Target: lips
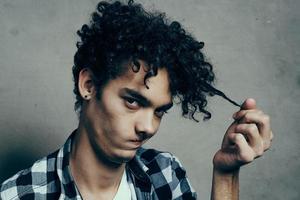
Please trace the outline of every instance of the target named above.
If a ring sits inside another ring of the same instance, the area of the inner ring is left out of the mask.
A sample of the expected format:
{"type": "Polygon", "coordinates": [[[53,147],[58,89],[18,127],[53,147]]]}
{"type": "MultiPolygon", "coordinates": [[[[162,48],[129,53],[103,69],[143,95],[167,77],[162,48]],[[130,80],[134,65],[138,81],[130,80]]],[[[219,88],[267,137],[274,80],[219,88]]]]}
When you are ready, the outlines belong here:
{"type": "Polygon", "coordinates": [[[130,140],[131,142],[136,143],[142,143],[144,141],[140,140],[130,140]]]}
{"type": "Polygon", "coordinates": [[[134,139],[129,141],[138,142],[142,142],[144,140],[138,139],[134,139]]]}
{"type": "Polygon", "coordinates": [[[135,149],[136,148],[137,148],[141,146],[143,142],[143,140],[135,139],[134,140],[130,140],[130,143],[132,143],[135,149]]]}

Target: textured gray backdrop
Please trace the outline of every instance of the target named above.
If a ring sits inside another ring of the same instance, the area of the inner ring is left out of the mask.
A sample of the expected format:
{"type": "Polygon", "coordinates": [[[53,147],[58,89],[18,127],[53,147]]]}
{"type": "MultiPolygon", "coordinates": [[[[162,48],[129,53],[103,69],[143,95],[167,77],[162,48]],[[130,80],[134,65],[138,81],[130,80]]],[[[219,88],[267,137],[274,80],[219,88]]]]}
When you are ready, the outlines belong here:
{"type": "MultiPolygon", "coordinates": [[[[290,200],[300,199],[299,187],[300,183],[299,137],[300,57],[300,0],[188,0],[184,1],[176,0],[143,0],[144,5],[150,9],[158,9],[166,12],[171,18],[179,21],[199,39],[206,42],[205,51],[210,61],[214,64],[218,80],[217,87],[239,102],[248,97],[256,98],[260,107],[271,116],[275,139],[272,147],[264,156],[248,166],[243,167],[241,171],[241,199],[290,200]]],[[[61,146],[68,135],[77,126],[77,119],[73,109],[73,103],[71,67],[77,39],[76,30],[89,19],[89,15],[97,4],[96,0],[81,1],[77,0],[0,0],[0,125],[1,129],[0,142],[0,182],[7,178],[22,168],[30,166],[33,161],[53,151],[61,146]]],[[[163,150],[168,150],[178,156],[187,170],[192,183],[199,194],[200,199],[209,199],[212,169],[212,156],[219,147],[225,130],[232,121],[231,115],[237,109],[219,97],[210,98],[209,109],[214,116],[210,121],[197,123],[181,118],[177,108],[164,119],[159,132],[149,145],[163,150]]]]}

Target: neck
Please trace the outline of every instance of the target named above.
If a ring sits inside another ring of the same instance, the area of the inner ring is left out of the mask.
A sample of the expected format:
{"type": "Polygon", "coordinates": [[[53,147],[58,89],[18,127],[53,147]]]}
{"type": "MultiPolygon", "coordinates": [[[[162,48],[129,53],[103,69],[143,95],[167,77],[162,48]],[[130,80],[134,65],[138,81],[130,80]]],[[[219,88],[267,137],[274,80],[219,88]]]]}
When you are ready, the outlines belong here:
{"type": "Polygon", "coordinates": [[[70,164],[71,172],[77,185],[82,195],[83,191],[90,193],[95,193],[111,191],[112,192],[116,192],[122,177],[122,175],[125,169],[125,163],[120,164],[109,161],[107,159],[101,158],[101,155],[98,155],[93,148],[88,137],[87,130],[82,126],[80,124],[72,144],[72,149],[70,159],[70,164]]]}

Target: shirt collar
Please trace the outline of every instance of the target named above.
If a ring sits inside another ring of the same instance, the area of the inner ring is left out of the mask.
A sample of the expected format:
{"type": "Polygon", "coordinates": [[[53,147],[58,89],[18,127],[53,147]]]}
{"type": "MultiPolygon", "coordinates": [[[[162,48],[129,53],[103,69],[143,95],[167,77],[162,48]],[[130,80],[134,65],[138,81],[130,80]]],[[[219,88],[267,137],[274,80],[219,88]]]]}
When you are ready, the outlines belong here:
{"type": "Polygon", "coordinates": [[[72,142],[76,132],[76,130],[72,132],[72,133],[68,138],[65,143],[59,151],[57,157],[57,173],[60,180],[61,188],[61,194],[67,196],[65,197],[71,198],[80,197],[80,195],[73,178],[71,175],[70,167],[69,162],[70,154],[71,152],[72,142]]]}

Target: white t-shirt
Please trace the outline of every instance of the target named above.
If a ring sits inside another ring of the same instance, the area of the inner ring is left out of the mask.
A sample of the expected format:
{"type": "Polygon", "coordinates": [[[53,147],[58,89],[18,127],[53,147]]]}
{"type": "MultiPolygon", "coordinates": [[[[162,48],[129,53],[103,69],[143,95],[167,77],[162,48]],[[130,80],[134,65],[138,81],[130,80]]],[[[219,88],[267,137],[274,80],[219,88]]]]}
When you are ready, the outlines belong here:
{"type": "Polygon", "coordinates": [[[127,181],[127,174],[125,169],[119,186],[119,187],[117,192],[113,200],[131,200],[132,196],[131,195],[131,191],[129,185],[127,181]]]}

